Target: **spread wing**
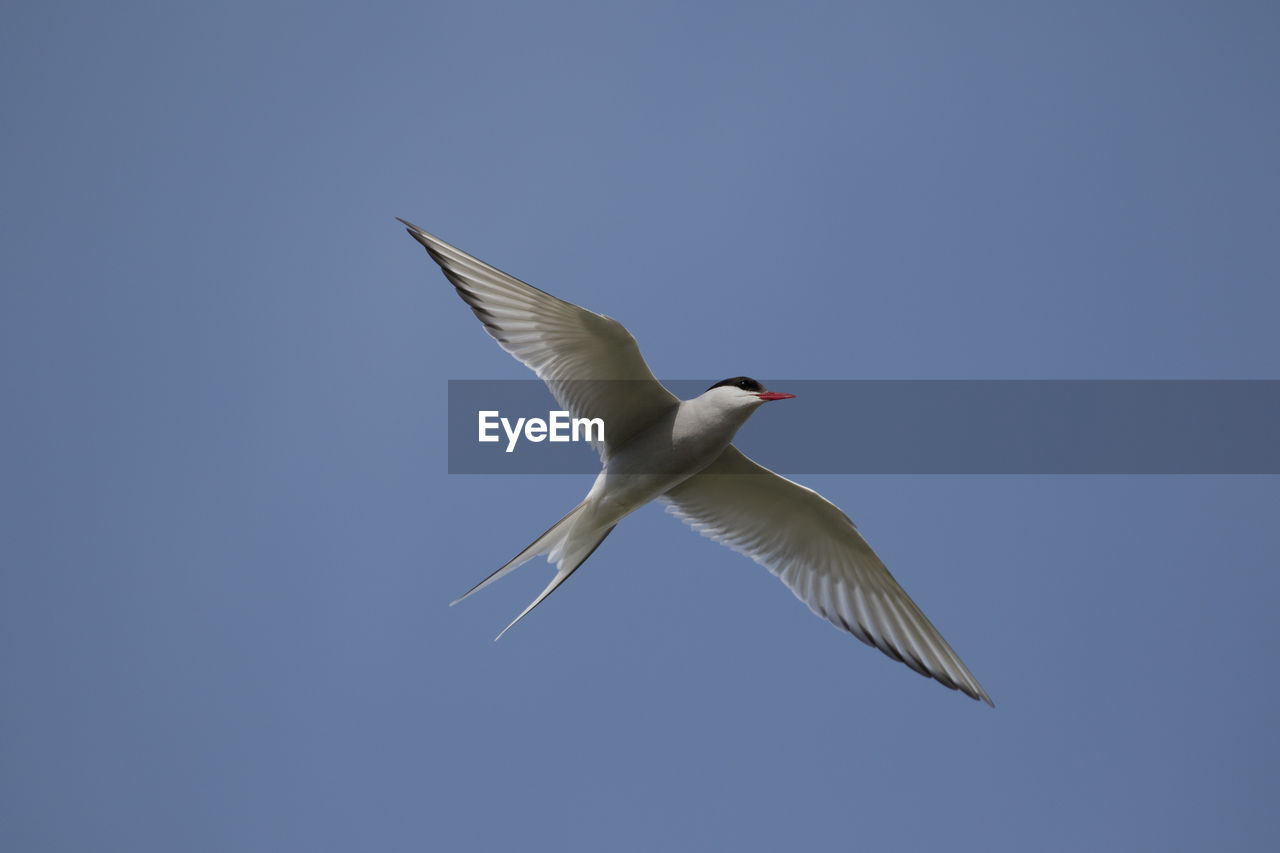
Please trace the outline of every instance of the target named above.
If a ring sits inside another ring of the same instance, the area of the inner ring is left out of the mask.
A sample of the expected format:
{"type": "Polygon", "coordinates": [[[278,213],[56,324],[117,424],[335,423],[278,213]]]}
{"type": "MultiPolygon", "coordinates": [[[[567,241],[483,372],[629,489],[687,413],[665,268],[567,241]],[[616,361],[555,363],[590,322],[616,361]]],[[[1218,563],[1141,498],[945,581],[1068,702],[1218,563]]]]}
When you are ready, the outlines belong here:
{"type": "Polygon", "coordinates": [[[812,611],[919,673],[992,705],[992,700],[949,645],[900,586],[856,529],[854,524],[840,509],[815,492],[764,468],[730,445],[708,468],[668,492],[664,497],[670,511],[697,531],[754,559],[780,578],[812,611]]]}
{"type": "Polygon", "coordinates": [[[557,298],[515,278],[471,256],[406,221],[400,220],[415,239],[422,244],[493,338],[507,351],[544,381],[560,405],[577,417],[601,418],[605,425],[605,445],[596,447],[603,457],[679,402],[677,398],[658,382],[647,366],[632,335],[619,322],[557,298]]]}

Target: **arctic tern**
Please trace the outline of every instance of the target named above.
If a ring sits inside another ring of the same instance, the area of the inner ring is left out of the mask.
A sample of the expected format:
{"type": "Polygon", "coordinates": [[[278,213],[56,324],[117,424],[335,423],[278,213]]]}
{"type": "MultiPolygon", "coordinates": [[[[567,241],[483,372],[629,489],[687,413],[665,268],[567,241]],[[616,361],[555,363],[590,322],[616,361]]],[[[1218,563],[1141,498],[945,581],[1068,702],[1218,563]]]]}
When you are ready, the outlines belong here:
{"type": "Polygon", "coordinates": [[[619,322],[557,298],[496,269],[401,219],[499,345],[543,379],[558,402],[575,417],[603,418],[605,439],[595,443],[604,466],[584,500],[522,551],[457,600],[461,601],[542,554],[557,570],[549,585],[502,633],[520,621],[581,566],[623,518],[655,499],[695,530],[755,560],[776,575],[819,616],[921,674],[993,706],[992,700],[953,650],[904,591],[843,512],[814,491],[756,464],[730,443],[751,414],[766,402],[792,398],[791,394],[769,391],[752,378],[739,376],[716,383],[700,396],[682,401],[657,381],[647,366],[633,337],[619,322]]]}

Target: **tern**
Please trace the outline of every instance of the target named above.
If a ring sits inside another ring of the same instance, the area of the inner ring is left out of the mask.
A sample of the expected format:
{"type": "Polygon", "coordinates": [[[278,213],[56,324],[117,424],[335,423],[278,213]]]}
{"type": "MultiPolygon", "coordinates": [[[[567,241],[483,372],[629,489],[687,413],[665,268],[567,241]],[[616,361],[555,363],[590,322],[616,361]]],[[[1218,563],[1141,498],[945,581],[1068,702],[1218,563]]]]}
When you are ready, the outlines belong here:
{"type": "Polygon", "coordinates": [[[993,706],[990,696],[871,549],[847,515],[816,492],[755,463],[731,444],[737,431],[762,404],[795,396],[769,390],[745,375],[720,381],[696,398],[681,401],[653,376],[630,332],[618,321],[562,300],[509,275],[401,219],[498,344],[535,373],[572,417],[603,418],[605,439],[596,443],[603,467],[583,501],[518,554],[453,603],[466,599],[535,557],[545,555],[557,571],[547,587],[497,636],[501,637],[570,577],[626,515],[655,500],[698,532],[755,560],[776,575],[816,614],[920,674],[993,706]]]}

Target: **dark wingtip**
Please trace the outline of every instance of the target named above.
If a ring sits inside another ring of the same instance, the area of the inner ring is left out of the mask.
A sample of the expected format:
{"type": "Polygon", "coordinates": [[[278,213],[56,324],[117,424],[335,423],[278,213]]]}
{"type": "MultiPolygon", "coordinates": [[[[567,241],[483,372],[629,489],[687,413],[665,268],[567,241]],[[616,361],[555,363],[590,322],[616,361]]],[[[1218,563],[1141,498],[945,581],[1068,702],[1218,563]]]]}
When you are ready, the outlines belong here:
{"type": "MultiPolygon", "coordinates": [[[[427,233],[417,226],[410,222],[400,217],[394,217],[405,226],[407,232],[429,252],[435,258],[427,233]]],[[[439,263],[438,257],[436,262],[439,263]]]]}
{"type": "Polygon", "coordinates": [[[407,220],[399,217],[395,217],[396,220],[406,227],[407,231],[416,238],[421,234],[425,233],[422,229],[407,220]]]}

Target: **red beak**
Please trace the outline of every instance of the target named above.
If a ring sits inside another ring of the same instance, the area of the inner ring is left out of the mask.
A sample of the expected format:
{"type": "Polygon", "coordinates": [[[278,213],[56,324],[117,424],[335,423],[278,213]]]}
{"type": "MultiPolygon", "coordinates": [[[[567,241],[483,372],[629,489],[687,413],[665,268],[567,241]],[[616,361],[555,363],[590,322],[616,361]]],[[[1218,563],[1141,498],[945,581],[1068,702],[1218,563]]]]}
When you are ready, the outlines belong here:
{"type": "Polygon", "coordinates": [[[794,398],[796,396],[791,394],[771,391],[765,391],[756,395],[758,398],[764,401],[771,401],[794,398]]]}

